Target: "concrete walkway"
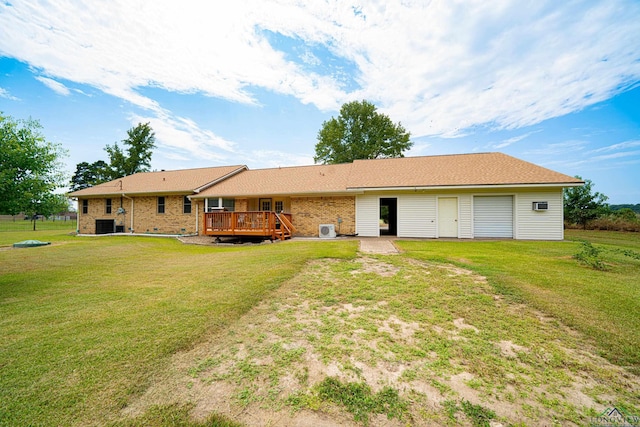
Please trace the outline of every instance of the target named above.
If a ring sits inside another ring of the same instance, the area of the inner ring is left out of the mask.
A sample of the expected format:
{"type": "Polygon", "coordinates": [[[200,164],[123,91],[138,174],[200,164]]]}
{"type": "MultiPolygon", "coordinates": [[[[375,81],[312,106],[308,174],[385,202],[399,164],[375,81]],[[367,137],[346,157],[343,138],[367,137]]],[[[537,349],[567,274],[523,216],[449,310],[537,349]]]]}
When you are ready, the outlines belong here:
{"type": "Polygon", "coordinates": [[[360,251],[364,253],[383,254],[397,254],[399,253],[398,249],[394,245],[392,240],[381,238],[360,238],[360,251]]]}

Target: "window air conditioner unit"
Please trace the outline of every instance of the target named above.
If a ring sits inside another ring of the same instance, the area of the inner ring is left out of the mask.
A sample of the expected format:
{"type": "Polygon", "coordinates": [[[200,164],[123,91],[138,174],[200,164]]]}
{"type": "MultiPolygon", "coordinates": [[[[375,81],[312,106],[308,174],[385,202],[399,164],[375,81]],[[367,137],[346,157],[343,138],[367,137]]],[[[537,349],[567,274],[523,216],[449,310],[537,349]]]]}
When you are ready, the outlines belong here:
{"type": "Polygon", "coordinates": [[[335,238],[336,236],[335,228],[334,224],[320,224],[319,227],[319,237],[322,238],[335,238]]]}
{"type": "Polygon", "coordinates": [[[533,205],[532,208],[534,211],[541,211],[548,210],[548,202],[533,202],[532,205],[533,205]]]}

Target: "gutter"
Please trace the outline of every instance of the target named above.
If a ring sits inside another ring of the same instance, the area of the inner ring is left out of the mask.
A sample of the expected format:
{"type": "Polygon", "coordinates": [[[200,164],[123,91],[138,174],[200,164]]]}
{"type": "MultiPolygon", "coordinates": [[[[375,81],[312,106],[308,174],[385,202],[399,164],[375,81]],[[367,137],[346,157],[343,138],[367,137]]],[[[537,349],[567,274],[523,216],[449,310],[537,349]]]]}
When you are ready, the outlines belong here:
{"type": "Polygon", "coordinates": [[[423,191],[446,190],[473,189],[488,189],[503,188],[507,189],[516,188],[537,188],[570,187],[575,187],[584,185],[584,182],[574,182],[570,183],[566,182],[564,183],[549,183],[527,184],[491,184],[469,185],[453,185],[431,186],[409,186],[387,187],[350,187],[346,190],[350,192],[377,191],[423,191]]]}
{"type": "Polygon", "coordinates": [[[130,200],[131,200],[131,210],[130,229],[130,233],[133,233],[134,231],[134,199],[128,196],[124,193],[121,193],[121,196],[130,200]]]}
{"type": "MultiPolygon", "coordinates": [[[[271,197],[317,197],[340,196],[350,196],[355,193],[364,194],[364,190],[370,190],[366,188],[362,189],[358,188],[352,189],[328,190],[304,192],[288,192],[284,193],[280,192],[269,192],[268,190],[263,193],[241,193],[243,194],[231,193],[227,194],[223,193],[215,193],[216,197],[229,198],[257,198],[266,196],[271,197]]],[[[211,195],[195,194],[188,197],[195,199],[201,199],[210,198],[211,195]]],[[[411,187],[412,190],[415,187],[411,187]]]]}

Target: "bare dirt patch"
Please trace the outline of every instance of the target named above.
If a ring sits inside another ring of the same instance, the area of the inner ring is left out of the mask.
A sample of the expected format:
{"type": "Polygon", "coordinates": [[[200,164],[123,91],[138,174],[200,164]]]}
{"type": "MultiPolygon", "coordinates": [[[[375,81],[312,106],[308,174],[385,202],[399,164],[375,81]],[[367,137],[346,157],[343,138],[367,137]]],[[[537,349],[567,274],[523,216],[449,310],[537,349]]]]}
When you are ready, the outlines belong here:
{"type": "Polygon", "coordinates": [[[169,369],[143,395],[123,411],[132,417],[156,404],[193,404],[192,417],[202,419],[215,411],[252,426],[362,425],[342,406],[321,399],[317,386],[330,376],[344,383],[364,383],[375,393],[388,389],[396,390],[408,406],[400,415],[390,418],[384,414],[371,413],[367,419],[371,426],[404,426],[472,425],[472,415],[461,410],[463,401],[494,412],[493,426],[523,423],[527,425],[583,425],[604,408],[624,402],[631,410],[639,406],[640,379],[594,355],[591,347],[578,334],[526,306],[512,304],[496,294],[484,278],[458,267],[414,261],[397,257],[361,257],[352,261],[324,260],[314,262],[222,334],[216,334],[189,351],[175,355],[169,369]]]}

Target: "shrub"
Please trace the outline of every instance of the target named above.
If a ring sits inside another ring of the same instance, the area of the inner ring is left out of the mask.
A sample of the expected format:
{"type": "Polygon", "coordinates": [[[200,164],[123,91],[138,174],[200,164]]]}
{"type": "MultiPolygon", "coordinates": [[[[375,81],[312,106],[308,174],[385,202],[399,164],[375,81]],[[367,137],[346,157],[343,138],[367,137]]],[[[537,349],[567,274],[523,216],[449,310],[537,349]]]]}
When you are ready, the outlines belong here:
{"type": "Polygon", "coordinates": [[[583,241],[580,252],[574,255],[574,258],[587,265],[595,269],[600,270],[604,270],[607,268],[603,262],[599,257],[601,250],[597,248],[587,241],[583,241]]]}
{"type": "MultiPolygon", "coordinates": [[[[627,208],[616,211],[612,211],[591,220],[586,223],[585,229],[590,230],[626,231],[627,232],[640,232],[640,215],[627,208]]],[[[570,229],[583,228],[583,226],[579,224],[573,224],[566,221],[564,227],[570,229]]]]}
{"type": "Polygon", "coordinates": [[[621,215],[614,213],[600,217],[589,222],[586,229],[598,230],[621,231],[640,232],[640,221],[632,211],[633,216],[621,215]]]}

